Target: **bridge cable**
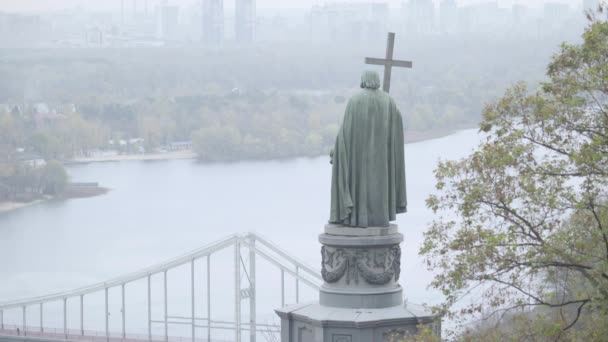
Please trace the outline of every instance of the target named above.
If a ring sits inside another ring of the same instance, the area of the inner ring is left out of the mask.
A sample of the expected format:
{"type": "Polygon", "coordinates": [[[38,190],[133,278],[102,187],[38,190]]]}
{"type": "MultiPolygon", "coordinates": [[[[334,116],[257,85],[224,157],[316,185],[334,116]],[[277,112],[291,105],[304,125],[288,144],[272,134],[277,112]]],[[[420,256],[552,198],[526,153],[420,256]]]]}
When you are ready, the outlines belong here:
{"type": "Polygon", "coordinates": [[[241,254],[239,252],[239,256],[242,266],[243,266],[243,270],[248,280],[250,285],[251,285],[251,280],[247,271],[246,267],[241,254]]]}

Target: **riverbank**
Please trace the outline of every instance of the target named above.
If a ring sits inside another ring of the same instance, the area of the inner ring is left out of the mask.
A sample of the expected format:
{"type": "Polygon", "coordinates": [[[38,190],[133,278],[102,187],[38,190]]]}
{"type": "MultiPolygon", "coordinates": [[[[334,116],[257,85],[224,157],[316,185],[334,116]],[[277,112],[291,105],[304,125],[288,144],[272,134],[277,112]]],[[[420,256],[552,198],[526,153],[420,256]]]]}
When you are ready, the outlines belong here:
{"type": "Polygon", "coordinates": [[[52,196],[44,196],[46,197],[42,198],[29,202],[0,202],[0,214],[9,212],[28,207],[45,202],[53,198],[52,196]]]}
{"type": "Polygon", "coordinates": [[[92,186],[88,185],[72,184],[68,184],[66,188],[62,194],[56,197],[58,199],[72,199],[93,197],[102,195],[107,193],[110,189],[102,187],[95,185],[92,186]]]}
{"type": "MultiPolygon", "coordinates": [[[[196,159],[197,157],[196,153],[191,150],[162,153],[144,154],[134,154],[114,155],[83,158],[77,158],[63,163],[67,165],[72,164],[81,164],[101,162],[139,161],[154,161],[173,160],[196,159]]],[[[404,137],[405,143],[409,144],[434,139],[441,138],[458,132],[463,130],[477,128],[477,125],[473,124],[463,125],[451,128],[438,129],[427,131],[406,131],[404,137]]],[[[301,156],[292,156],[291,158],[296,158],[301,156]]],[[[277,159],[275,158],[267,158],[270,159],[277,159]]]]}
{"type": "Polygon", "coordinates": [[[43,203],[52,200],[62,200],[84,198],[99,196],[107,193],[110,189],[98,186],[83,186],[71,184],[68,184],[66,188],[62,194],[55,196],[44,195],[32,201],[26,202],[0,202],[0,214],[10,212],[43,203]]]}
{"type": "Polygon", "coordinates": [[[66,165],[73,164],[78,164],[98,162],[107,162],[130,161],[146,161],[169,160],[192,159],[196,159],[196,154],[190,150],[163,153],[141,154],[131,154],[117,155],[103,156],[84,158],[78,158],[65,162],[66,165]]]}

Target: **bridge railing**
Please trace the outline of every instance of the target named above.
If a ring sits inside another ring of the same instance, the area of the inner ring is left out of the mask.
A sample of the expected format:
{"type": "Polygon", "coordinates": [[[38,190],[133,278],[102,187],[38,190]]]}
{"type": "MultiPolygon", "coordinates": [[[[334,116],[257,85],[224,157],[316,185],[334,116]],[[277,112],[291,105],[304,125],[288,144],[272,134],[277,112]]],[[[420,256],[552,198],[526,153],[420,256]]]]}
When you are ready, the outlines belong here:
{"type": "Polygon", "coordinates": [[[68,291],[26,299],[0,302],[0,335],[32,334],[64,340],[87,341],[109,341],[119,340],[180,342],[191,341],[211,341],[211,331],[216,329],[221,330],[235,330],[235,341],[241,341],[242,331],[249,331],[250,342],[255,342],[258,331],[274,333],[280,332],[279,326],[257,323],[256,314],[256,256],[260,257],[281,270],[281,306],[285,306],[285,273],[295,279],[295,299],[299,303],[300,293],[300,282],[315,289],[323,282],[319,271],[307,265],[256,233],[249,233],[244,235],[233,235],[178,257],[156,265],[103,282],[68,291]],[[210,319],[212,310],[211,305],[211,256],[215,253],[230,247],[234,247],[234,322],[220,321],[210,319]],[[191,316],[187,317],[169,316],[167,309],[167,272],[176,268],[190,263],[191,283],[191,316]],[[147,299],[148,335],[136,335],[128,333],[126,326],[125,286],[130,283],[147,279],[147,299]],[[105,304],[105,331],[101,332],[88,331],[84,330],[84,296],[100,292],[104,294],[105,304]],[[206,258],[207,286],[207,318],[196,317],[195,308],[195,261],[206,258]],[[121,317],[122,329],[120,333],[111,332],[109,325],[109,291],[113,288],[121,288],[121,317]],[[163,278],[163,300],[164,314],[161,320],[154,320],[152,316],[151,277],[160,274],[163,278]],[[53,302],[63,302],[63,329],[44,328],[44,305],[53,302]],[[69,329],[67,319],[68,301],[79,300],[80,314],[80,330],[69,329]],[[191,338],[177,338],[169,336],[168,327],[174,324],[191,325],[191,338]],[[19,326],[4,324],[4,313],[10,310],[21,310],[23,323],[19,326]],[[27,309],[33,306],[39,306],[39,327],[31,327],[27,321],[27,309]],[[241,322],[241,303],[244,299],[249,301],[249,322],[241,322]],[[152,327],[155,323],[164,326],[164,336],[156,336],[152,334],[152,327]],[[206,339],[196,338],[196,328],[207,328],[206,339]],[[249,261],[248,270],[242,257],[243,247],[249,251],[249,261]],[[243,289],[241,270],[245,271],[249,286],[243,289]]]}

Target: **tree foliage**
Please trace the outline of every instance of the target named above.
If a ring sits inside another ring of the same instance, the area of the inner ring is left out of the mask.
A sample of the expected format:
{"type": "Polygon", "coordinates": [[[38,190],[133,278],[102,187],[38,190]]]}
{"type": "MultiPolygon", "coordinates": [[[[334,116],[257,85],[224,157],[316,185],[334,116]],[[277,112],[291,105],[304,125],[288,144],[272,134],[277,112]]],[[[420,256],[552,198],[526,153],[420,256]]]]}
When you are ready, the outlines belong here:
{"type": "Polygon", "coordinates": [[[61,163],[57,161],[51,161],[47,162],[45,166],[40,170],[40,184],[41,189],[44,194],[53,195],[57,195],[62,193],[65,189],[68,182],[68,175],[65,169],[61,163]]]}
{"type": "Polygon", "coordinates": [[[39,198],[43,195],[57,196],[63,193],[66,188],[68,181],[68,175],[64,167],[60,162],[51,160],[42,166],[37,166],[22,162],[6,163],[0,163],[0,201],[13,201],[28,202],[39,198]]]}
{"type": "MultiPolygon", "coordinates": [[[[428,198],[427,205],[438,215],[427,231],[420,253],[425,257],[428,267],[438,272],[431,285],[445,294],[445,302],[440,308],[450,317],[464,321],[478,315],[486,317],[509,317],[513,327],[519,318],[532,326],[526,333],[553,338],[573,339],[599,331],[597,320],[608,320],[608,22],[594,19],[585,32],[580,45],[564,44],[549,65],[547,71],[548,81],[536,92],[530,92],[522,82],[509,89],[502,98],[486,107],[481,125],[485,139],[470,156],[458,161],[442,161],[435,172],[437,193],[428,198]]],[[[509,336],[517,338],[518,330],[511,330],[509,336]]]]}

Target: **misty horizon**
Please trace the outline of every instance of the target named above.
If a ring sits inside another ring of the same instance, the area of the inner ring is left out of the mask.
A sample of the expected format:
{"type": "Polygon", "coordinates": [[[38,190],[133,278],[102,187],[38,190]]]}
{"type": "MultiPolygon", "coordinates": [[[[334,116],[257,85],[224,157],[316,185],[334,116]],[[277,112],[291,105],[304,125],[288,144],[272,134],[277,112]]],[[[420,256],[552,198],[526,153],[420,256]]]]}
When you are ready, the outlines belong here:
{"type": "MultiPolygon", "coordinates": [[[[102,11],[120,11],[121,5],[121,0],[115,0],[105,1],[101,4],[96,0],[54,0],[51,2],[36,0],[5,0],[0,6],[0,12],[32,12],[55,11],[68,9],[81,8],[85,10],[102,11]]],[[[307,0],[292,0],[288,1],[280,0],[257,0],[257,9],[309,9],[315,5],[319,5],[337,3],[356,3],[362,1],[349,1],[345,0],[333,1],[307,0]]],[[[570,1],[568,0],[457,0],[458,6],[464,6],[485,3],[491,3],[496,2],[501,7],[509,7],[515,4],[533,7],[540,7],[547,3],[558,3],[567,4],[572,8],[579,8],[583,5],[583,0],[570,1]]],[[[176,5],[182,7],[194,6],[201,3],[199,0],[167,0],[168,5],[176,5]]],[[[400,0],[374,0],[365,2],[387,3],[392,7],[399,7],[406,1],[400,0]]],[[[161,1],[159,0],[148,0],[148,5],[152,8],[156,7],[161,1]]],[[[234,8],[234,0],[225,1],[225,8],[234,8]]],[[[143,8],[145,0],[136,0],[138,8],[143,8]]],[[[440,0],[433,0],[435,7],[438,7],[440,0]]],[[[126,3],[132,6],[132,0],[125,0],[126,3]]]]}

